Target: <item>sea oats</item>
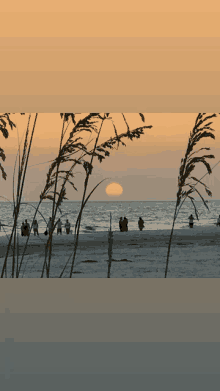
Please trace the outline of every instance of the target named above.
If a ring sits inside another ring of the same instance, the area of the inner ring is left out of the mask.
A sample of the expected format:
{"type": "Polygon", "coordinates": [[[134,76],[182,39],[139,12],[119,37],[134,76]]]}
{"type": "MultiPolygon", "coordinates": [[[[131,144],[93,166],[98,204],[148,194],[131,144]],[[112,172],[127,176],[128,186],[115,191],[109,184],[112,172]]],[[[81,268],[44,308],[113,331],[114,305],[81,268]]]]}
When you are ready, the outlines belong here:
{"type": "Polygon", "coordinates": [[[179,172],[178,183],[178,187],[176,203],[173,220],[168,249],[166,264],[165,274],[165,278],[167,277],[169,258],[171,246],[174,227],[177,216],[182,205],[185,200],[189,198],[193,205],[197,219],[198,219],[198,212],[195,203],[194,197],[191,196],[195,192],[199,195],[204,204],[207,209],[208,205],[200,193],[195,187],[199,183],[203,185],[207,194],[211,197],[212,193],[205,184],[190,174],[195,170],[195,168],[198,163],[203,163],[205,166],[208,173],[209,174],[213,173],[210,165],[207,161],[207,159],[213,159],[215,155],[192,156],[196,154],[202,150],[211,150],[208,147],[202,148],[196,151],[193,151],[194,148],[200,140],[205,138],[209,138],[216,139],[213,133],[214,129],[209,126],[214,122],[206,122],[209,120],[218,116],[216,114],[206,115],[206,113],[199,113],[196,119],[194,127],[190,134],[186,151],[185,156],[181,161],[179,172]],[[191,183],[185,182],[192,180],[194,181],[191,183]],[[183,189],[186,187],[188,190],[183,189]]]}

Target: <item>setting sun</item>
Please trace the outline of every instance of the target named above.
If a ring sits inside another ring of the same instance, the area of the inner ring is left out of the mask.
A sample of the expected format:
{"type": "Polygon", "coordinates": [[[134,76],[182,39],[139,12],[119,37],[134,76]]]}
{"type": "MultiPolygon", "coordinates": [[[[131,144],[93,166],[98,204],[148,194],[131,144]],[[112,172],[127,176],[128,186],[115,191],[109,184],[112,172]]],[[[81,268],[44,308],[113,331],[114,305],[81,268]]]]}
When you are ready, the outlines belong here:
{"type": "Polygon", "coordinates": [[[106,194],[109,196],[120,196],[122,194],[123,190],[122,186],[118,183],[112,182],[114,183],[110,183],[106,188],[106,194]]]}

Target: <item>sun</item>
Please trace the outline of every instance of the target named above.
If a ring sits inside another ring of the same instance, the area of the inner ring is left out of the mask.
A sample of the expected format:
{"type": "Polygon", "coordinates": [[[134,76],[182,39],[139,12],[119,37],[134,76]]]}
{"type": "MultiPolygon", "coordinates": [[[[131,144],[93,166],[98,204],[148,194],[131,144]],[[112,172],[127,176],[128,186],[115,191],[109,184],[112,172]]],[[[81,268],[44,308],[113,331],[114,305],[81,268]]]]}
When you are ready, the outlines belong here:
{"type": "Polygon", "coordinates": [[[108,185],[107,186],[105,190],[107,195],[111,197],[111,196],[115,197],[113,196],[119,196],[121,195],[123,191],[123,188],[119,183],[113,182],[108,185]]]}

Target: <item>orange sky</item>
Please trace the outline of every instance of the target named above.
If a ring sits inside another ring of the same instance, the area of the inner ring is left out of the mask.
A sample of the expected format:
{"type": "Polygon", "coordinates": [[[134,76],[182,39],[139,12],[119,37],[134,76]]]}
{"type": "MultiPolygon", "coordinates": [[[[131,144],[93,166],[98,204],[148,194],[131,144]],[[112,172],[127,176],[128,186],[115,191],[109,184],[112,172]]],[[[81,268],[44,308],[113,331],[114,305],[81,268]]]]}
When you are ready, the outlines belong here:
{"type": "MultiPolygon", "coordinates": [[[[120,153],[137,156],[156,153],[168,150],[185,150],[186,145],[189,133],[194,124],[197,114],[191,113],[144,113],[145,117],[145,124],[141,120],[138,114],[132,114],[130,113],[125,115],[128,123],[132,129],[143,125],[152,125],[152,129],[145,130],[145,134],[133,142],[127,142],[127,148],[120,148],[120,153]]],[[[62,121],[59,114],[50,114],[40,113],[38,117],[32,148],[33,148],[33,154],[36,147],[38,156],[48,151],[58,149],[60,136],[62,125],[62,121]]],[[[10,137],[6,140],[1,138],[1,145],[6,151],[14,153],[17,148],[17,132],[10,132],[10,137]]],[[[12,116],[17,124],[20,140],[25,129],[27,122],[28,115],[22,116],[16,114],[12,116]]],[[[103,127],[101,141],[115,135],[112,126],[106,122],[103,127]]],[[[125,132],[126,128],[121,115],[117,113],[112,115],[119,132],[125,132]]],[[[220,130],[220,121],[219,117],[214,120],[214,129],[220,130]]],[[[220,148],[220,139],[216,130],[215,148],[220,148]]],[[[71,128],[70,126],[67,132],[67,136],[71,128]]],[[[209,143],[213,143],[211,139],[209,143]]]]}
{"type": "MultiPolygon", "coordinates": [[[[144,199],[148,198],[162,199],[175,198],[176,184],[181,157],[185,151],[190,131],[194,125],[197,113],[166,114],[162,113],[145,113],[145,125],[153,125],[152,129],[147,129],[142,137],[133,141],[126,140],[127,147],[120,146],[119,151],[113,151],[110,157],[105,159],[101,164],[95,160],[94,177],[90,182],[95,184],[103,178],[110,177],[109,183],[113,181],[121,184],[124,189],[121,199],[136,199],[141,196],[137,188],[143,186],[143,174],[146,181],[144,199]],[[164,189],[164,182],[167,187],[161,195],[161,185],[164,189]],[[132,182],[137,184],[131,188],[132,182]],[[153,177],[157,183],[153,184],[153,177]]],[[[59,114],[47,114],[39,113],[29,164],[26,185],[26,198],[33,199],[45,183],[49,163],[43,163],[54,158],[58,151],[62,122],[59,114]]],[[[13,168],[18,145],[17,130],[12,130],[7,140],[0,136],[1,146],[5,151],[6,157],[4,164],[8,177],[1,192],[11,199],[11,184],[13,168]]],[[[213,166],[220,158],[220,117],[213,119],[213,127],[216,131],[216,140],[208,139],[200,142],[200,147],[208,144],[211,148],[216,158],[209,162],[213,166]]],[[[16,122],[20,141],[27,123],[28,115],[15,114],[12,118],[16,122]]],[[[124,114],[131,129],[142,126],[143,122],[138,114],[124,114]]],[[[113,114],[114,121],[119,133],[127,131],[121,114],[113,114]]],[[[106,122],[102,131],[102,142],[115,134],[111,124],[106,122]]],[[[107,182],[94,193],[93,199],[106,199],[105,189],[107,182]]],[[[215,171],[215,177],[220,179],[220,164],[215,171]]],[[[70,199],[80,198],[80,195],[71,193],[70,199]]],[[[198,176],[206,172],[201,165],[198,176]]],[[[218,193],[220,189],[216,188],[215,198],[219,198],[218,193]]],[[[66,133],[68,137],[71,127],[70,125],[66,133]]]]}

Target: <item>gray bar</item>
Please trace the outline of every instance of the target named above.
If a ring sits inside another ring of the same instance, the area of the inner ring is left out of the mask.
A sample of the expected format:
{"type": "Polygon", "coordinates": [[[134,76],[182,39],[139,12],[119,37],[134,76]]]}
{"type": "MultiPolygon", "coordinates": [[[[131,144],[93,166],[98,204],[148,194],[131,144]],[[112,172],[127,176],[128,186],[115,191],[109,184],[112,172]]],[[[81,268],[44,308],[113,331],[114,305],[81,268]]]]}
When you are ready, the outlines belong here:
{"type": "Polygon", "coordinates": [[[199,279],[174,278],[166,279],[162,278],[142,279],[125,279],[121,278],[117,279],[96,278],[74,279],[7,279],[3,278],[0,283],[0,313],[33,313],[58,314],[61,316],[66,313],[102,313],[129,313],[133,314],[140,313],[204,313],[208,315],[210,313],[220,313],[220,278],[213,279],[209,278],[199,279]]]}
{"type": "Polygon", "coordinates": [[[125,374],[110,374],[104,375],[100,374],[86,375],[42,375],[13,375],[9,380],[5,380],[3,376],[0,375],[0,381],[3,386],[7,384],[7,390],[31,391],[48,390],[59,391],[73,388],[77,390],[116,391],[127,390],[125,391],[144,390],[146,389],[154,391],[160,390],[179,391],[193,391],[198,390],[200,391],[215,390],[219,389],[220,378],[219,374],[212,375],[210,374],[189,374],[185,375],[181,374],[177,375],[173,374],[148,375],[144,374],[133,374],[129,375],[125,374]]]}
{"type": "Polygon", "coordinates": [[[0,342],[3,342],[7,338],[13,338],[17,342],[216,342],[220,342],[220,314],[114,314],[11,314],[0,314],[1,333],[0,342]]]}
{"type": "Polygon", "coordinates": [[[7,377],[11,374],[33,373],[55,373],[95,374],[122,373],[126,374],[133,373],[163,374],[200,373],[216,373],[220,374],[220,343],[161,343],[157,342],[153,343],[88,343],[84,342],[78,343],[22,343],[10,341],[5,341],[5,343],[0,343],[0,373],[4,373],[4,363],[7,362],[7,377]]]}

